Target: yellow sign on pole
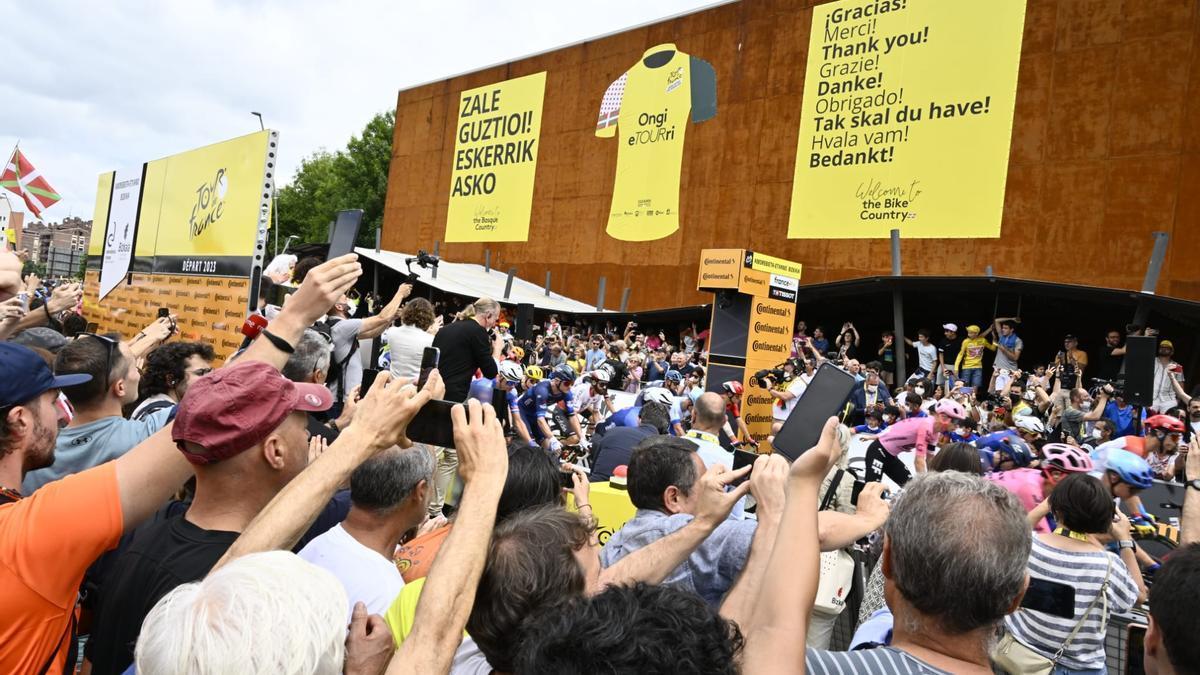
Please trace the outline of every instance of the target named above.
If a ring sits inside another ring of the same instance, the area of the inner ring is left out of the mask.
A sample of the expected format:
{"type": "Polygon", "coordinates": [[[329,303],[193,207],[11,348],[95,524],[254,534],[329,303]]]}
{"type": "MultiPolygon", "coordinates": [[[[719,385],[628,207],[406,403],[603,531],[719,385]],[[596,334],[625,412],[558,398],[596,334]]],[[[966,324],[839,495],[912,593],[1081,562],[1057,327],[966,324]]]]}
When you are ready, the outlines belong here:
{"type": "Polygon", "coordinates": [[[796,159],[788,238],[885,238],[897,227],[905,238],[999,237],[1000,232],[1026,0],[991,2],[946,2],[939,0],[844,0],[814,7],[796,159]]]}
{"type": "Polygon", "coordinates": [[[446,227],[446,242],[486,242],[527,241],[539,144],[546,72],[534,74],[461,92],[446,227]]]}

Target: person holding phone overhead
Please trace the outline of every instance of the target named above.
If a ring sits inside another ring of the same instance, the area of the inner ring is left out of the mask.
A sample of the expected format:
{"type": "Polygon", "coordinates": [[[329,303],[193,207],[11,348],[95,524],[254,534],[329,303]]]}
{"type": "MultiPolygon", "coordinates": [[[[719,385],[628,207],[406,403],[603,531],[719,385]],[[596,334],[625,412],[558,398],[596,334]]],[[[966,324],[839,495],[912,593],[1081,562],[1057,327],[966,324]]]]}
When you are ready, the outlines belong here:
{"type": "Polygon", "coordinates": [[[351,300],[344,293],[334,305],[325,321],[333,342],[333,352],[327,379],[327,386],[334,395],[335,403],[330,412],[331,418],[339,416],[347,395],[362,384],[363,366],[358,349],[360,339],[370,339],[378,336],[393,323],[401,304],[412,291],[412,284],[402,284],[388,304],[380,310],[378,315],[360,319],[351,319],[351,300]]]}

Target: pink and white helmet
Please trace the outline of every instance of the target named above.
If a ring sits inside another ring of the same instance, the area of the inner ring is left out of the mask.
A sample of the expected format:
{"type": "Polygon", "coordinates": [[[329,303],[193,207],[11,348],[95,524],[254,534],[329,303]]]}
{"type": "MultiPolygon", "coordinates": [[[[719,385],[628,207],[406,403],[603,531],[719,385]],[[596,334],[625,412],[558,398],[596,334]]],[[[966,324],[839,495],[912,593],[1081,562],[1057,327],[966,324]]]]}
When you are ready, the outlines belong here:
{"type": "Polygon", "coordinates": [[[943,414],[953,419],[962,420],[967,417],[966,411],[962,405],[955,401],[949,398],[938,401],[934,407],[934,411],[939,414],[943,414]]]}

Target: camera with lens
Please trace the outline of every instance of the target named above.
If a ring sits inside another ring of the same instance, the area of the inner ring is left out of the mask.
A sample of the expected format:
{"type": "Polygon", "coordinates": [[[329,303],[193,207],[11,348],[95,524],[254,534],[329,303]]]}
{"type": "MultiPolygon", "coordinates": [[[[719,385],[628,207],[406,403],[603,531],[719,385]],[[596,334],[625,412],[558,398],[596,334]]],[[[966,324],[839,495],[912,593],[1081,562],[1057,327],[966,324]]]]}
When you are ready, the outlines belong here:
{"type": "Polygon", "coordinates": [[[772,388],[775,383],[786,381],[793,379],[781,368],[771,368],[757,371],[751,376],[750,381],[752,385],[766,389],[772,388]]]}
{"type": "Polygon", "coordinates": [[[1092,378],[1092,382],[1093,386],[1089,393],[1092,397],[1096,397],[1103,389],[1107,385],[1112,387],[1113,390],[1112,397],[1124,397],[1125,394],[1124,389],[1125,383],[1123,377],[1116,380],[1107,380],[1099,378],[1092,378]]]}

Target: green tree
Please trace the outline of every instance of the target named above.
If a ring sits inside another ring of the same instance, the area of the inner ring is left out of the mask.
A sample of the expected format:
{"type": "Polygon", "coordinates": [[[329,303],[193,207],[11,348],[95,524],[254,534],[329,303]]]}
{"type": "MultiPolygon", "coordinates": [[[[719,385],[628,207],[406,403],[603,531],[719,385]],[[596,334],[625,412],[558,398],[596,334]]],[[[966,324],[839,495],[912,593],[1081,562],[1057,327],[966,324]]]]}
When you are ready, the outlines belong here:
{"type": "Polygon", "coordinates": [[[385,202],[394,122],[394,110],[377,114],[368,122],[361,134],[351,137],[345,149],[332,152],[321,150],[302,160],[290,184],[277,190],[280,240],[292,235],[299,236],[302,242],[318,243],[327,241],[329,224],[333,221],[338,210],[357,208],[364,209],[364,219],[358,242],[361,246],[373,246],[376,231],[381,227],[385,202]]]}

